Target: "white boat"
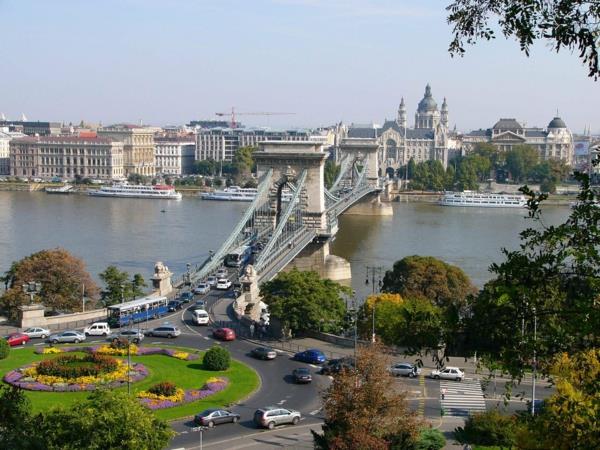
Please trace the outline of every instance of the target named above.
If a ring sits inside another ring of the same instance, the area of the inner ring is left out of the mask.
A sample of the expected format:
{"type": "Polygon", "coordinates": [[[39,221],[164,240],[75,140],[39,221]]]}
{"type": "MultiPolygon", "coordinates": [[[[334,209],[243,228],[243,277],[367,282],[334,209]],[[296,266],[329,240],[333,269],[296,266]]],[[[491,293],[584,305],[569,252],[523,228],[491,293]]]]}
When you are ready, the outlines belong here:
{"type": "Polygon", "coordinates": [[[68,184],[63,185],[65,186],[57,187],[47,187],[45,188],[45,192],[49,194],[68,194],[73,190],[73,186],[68,184]]]}
{"type": "Polygon", "coordinates": [[[219,190],[212,192],[204,193],[200,193],[200,197],[205,200],[232,201],[244,201],[249,202],[253,201],[256,196],[258,192],[256,188],[242,188],[238,186],[230,186],[223,190],[219,190]]]}
{"type": "Polygon", "coordinates": [[[445,192],[442,198],[440,199],[439,204],[445,206],[474,207],[503,208],[521,208],[527,205],[525,197],[521,195],[488,193],[480,193],[472,191],[465,191],[463,192],[445,192]]]}
{"type": "Polygon", "coordinates": [[[173,186],[161,185],[146,186],[144,185],[131,185],[122,183],[111,186],[104,186],[97,190],[93,190],[89,192],[90,196],[110,197],[131,198],[174,199],[179,201],[182,197],[181,193],[176,192],[173,186]]]}

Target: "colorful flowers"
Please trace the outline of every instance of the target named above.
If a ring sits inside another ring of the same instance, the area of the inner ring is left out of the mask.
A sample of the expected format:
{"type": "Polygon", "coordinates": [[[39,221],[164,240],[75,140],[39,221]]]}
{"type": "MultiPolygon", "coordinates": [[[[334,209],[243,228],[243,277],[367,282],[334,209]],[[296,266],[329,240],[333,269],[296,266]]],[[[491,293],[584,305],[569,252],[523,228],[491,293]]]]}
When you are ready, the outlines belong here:
{"type": "MultiPolygon", "coordinates": [[[[127,348],[115,348],[109,345],[105,344],[104,345],[90,346],[63,347],[59,348],[53,347],[39,348],[35,350],[35,353],[40,354],[47,354],[67,352],[95,352],[100,354],[104,354],[116,356],[127,356],[127,348]]],[[[158,355],[163,355],[173,357],[177,359],[190,361],[198,359],[198,355],[193,353],[158,347],[138,347],[132,343],[130,353],[133,356],[158,355]]]]}
{"type": "Polygon", "coordinates": [[[188,360],[190,354],[186,352],[183,352],[175,351],[173,355],[171,355],[175,358],[182,360],[188,360]]]}
{"type": "Polygon", "coordinates": [[[226,388],[228,384],[228,380],[224,378],[220,378],[210,377],[201,389],[184,390],[177,388],[177,393],[171,397],[159,396],[146,391],[138,393],[137,397],[139,398],[141,403],[153,410],[168,408],[173,407],[203,399],[220,391],[226,388]],[[180,396],[180,391],[184,393],[180,396]]]}
{"type": "Polygon", "coordinates": [[[54,347],[46,347],[44,348],[43,348],[41,353],[44,354],[53,354],[62,353],[62,351],[60,348],[54,347]]]}
{"type": "MultiPolygon", "coordinates": [[[[123,347],[118,347],[111,345],[101,345],[94,351],[97,353],[106,355],[127,356],[128,352],[127,346],[123,347]]],[[[135,344],[131,344],[129,351],[131,355],[138,355],[138,348],[135,344]]]]}

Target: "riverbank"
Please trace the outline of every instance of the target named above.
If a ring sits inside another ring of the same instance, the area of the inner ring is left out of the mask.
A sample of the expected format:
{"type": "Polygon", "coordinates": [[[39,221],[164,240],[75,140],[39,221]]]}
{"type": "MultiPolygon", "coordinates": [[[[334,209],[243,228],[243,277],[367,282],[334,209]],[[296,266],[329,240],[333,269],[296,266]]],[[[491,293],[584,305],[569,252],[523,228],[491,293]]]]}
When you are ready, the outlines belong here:
{"type": "MultiPolygon", "coordinates": [[[[43,191],[47,188],[55,188],[64,186],[64,183],[38,183],[16,182],[0,182],[0,191],[25,191],[34,192],[43,191]]],[[[202,187],[176,186],[175,190],[185,196],[195,196],[202,192],[207,191],[207,188],[202,187]]],[[[90,190],[98,189],[103,185],[72,185],[73,189],[69,193],[69,195],[87,195],[90,190]]]]}
{"type": "MultiPolygon", "coordinates": [[[[408,202],[420,203],[437,203],[443,194],[442,192],[409,191],[398,193],[392,194],[388,200],[381,200],[384,201],[410,203],[408,202]]],[[[576,195],[571,195],[550,194],[548,199],[543,203],[547,205],[562,206],[569,206],[571,203],[576,201],[576,195]]]]}

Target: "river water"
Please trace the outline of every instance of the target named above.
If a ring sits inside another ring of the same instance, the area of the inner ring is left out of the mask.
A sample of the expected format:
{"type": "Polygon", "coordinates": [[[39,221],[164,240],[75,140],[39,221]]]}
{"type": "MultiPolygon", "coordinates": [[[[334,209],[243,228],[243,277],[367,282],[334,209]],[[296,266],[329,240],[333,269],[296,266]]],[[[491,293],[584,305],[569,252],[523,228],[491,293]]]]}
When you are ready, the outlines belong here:
{"type": "MultiPolygon", "coordinates": [[[[77,195],[49,195],[42,192],[16,192],[0,191],[0,272],[5,272],[12,262],[41,249],[63,247],[84,260],[90,273],[95,277],[109,265],[113,264],[131,273],[140,272],[147,278],[151,276],[155,261],[162,261],[178,276],[186,271],[186,263],[199,264],[224,241],[248,204],[244,203],[203,201],[198,198],[185,198],[181,200],[110,199],[77,195]]],[[[353,286],[362,296],[371,290],[365,284],[365,266],[391,267],[394,261],[413,254],[434,256],[459,266],[480,286],[491,277],[487,269],[492,262],[501,260],[501,247],[516,249],[519,243],[519,231],[531,224],[524,219],[526,211],[514,209],[487,209],[439,207],[433,203],[393,203],[394,217],[346,216],[340,217],[338,234],[331,248],[332,252],[349,260],[352,264],[353,286]]],[[[558,223],[567,217],[570,208],[562,206],[547,206],[544,210],[545,223],[558,223]]]]}

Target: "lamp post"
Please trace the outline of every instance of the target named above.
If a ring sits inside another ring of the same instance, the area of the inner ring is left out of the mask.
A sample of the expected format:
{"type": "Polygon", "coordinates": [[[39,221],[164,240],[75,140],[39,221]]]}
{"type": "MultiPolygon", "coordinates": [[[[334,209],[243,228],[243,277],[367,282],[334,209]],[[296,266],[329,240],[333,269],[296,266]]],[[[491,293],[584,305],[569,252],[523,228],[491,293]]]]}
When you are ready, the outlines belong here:
{"type": "Polygon", "coordinates": [[[186,270],[187,278],[187,285],[191,285],[191,278],[190,271],[191,265],[190,263],[186,263],[187,272],[186,270]]]}
{"type": "Polygon", "coordinates": [[[537,355],[536,351],[537,331],[537,317],[536,308],[534,307],[532,308],[534,319],[534,332],[533,355],[533,359],[532,363],[533,367],[532,380],[532,415],[535,415],[535,401],[536,387],[537,365],[537,355]]]}
{"type": "Polygon", "coordinates": [[[22,288],[24,293],[29,295],[30,297],[30,304],[33,304],[34,298],[35,295],[40,293],[42,288],[42,284],[39,282],[29,281],[31,282],[23,283],[22,288]]]}
{"type": "MultiPolygon", "coordinates": [[[[383,266],[366,266],[366,279],[365,283],[368,287],[369,283],[369,275],[371,275],[371,279],[372,293],[373,297],[376,293],[379,293],[382,285],[382,278],[383,266]]],[[[373,299],[372,310],[372,337],[371,339],[374,344],[376,336],[375,331],[375,299],[373,299]]]]}

